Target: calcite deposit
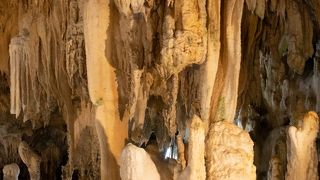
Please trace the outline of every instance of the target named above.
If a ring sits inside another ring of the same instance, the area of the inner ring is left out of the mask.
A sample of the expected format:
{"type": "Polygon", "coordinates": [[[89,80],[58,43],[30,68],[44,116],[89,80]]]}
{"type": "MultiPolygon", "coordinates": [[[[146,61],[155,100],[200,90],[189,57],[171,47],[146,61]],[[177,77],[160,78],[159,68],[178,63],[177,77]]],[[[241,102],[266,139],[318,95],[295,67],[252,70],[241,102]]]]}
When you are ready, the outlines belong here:
{"type": "Polygon", "coordinates": [[[78,179],[82,180],[155,179],[167,180],[186,179],[264,179],[313,180],[319,177],[318,159],[320,148],[318,133],[320,106],[320,0],[98,0],[0,0],[0,169],[0,177],[7,179],[78,179]]]}

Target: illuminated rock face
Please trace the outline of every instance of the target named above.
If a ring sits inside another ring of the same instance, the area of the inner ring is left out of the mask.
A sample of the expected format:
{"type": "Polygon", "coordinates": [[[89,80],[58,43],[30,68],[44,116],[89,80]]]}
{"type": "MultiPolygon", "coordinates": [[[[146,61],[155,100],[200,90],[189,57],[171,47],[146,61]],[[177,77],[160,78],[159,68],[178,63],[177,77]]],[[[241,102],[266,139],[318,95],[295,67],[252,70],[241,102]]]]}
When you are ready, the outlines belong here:
{"type": "Polygon", "coordinates": [[[120,159],[120,176],[122,180],[133,180],[138,179],[145,180],[152,179],[156,180],[160,180],[160,176],[154,163],[151,159],[148,153],[143,149],[135,146],[136,145],[131,144],[127,144],[123,151],[122,151],[120,159]]]}
{"type": "Polygon", "coordinates": [[[288,136],[289,138],[287,143],[288,155],[287,159],[288,159],[287,171],[286,175],[286,179],[291,180],[314,180],[318,179],[318,160],[315,139],[316,141],[317,134],[319,130],[319,119],[316,113],[311,111],[306,114],[303,118],[299,127],[290,126],[288,130],[288,136]]]}
{"type": "MultiPolygon", "coordinates": [[[[317,178],[316,172],[315,133],[307,133],[311,121],[301,121],[301,115],[308,111],[320,112],[320,37],[320,0],[314,0],[102,0],[0,0],[0,168],[9,163],[26,164],[33,179],[100,179],[140,178],[138,167],[146,168],[144,163],[150,164],[150,177],[165,179],[270,179],[294,178],[307,179],[317,178]],[[177,151],[178,159],[163,159],[162,154],[170,147],[177,151]],[[233,125],[235,118],[238,125],[250,133],[233,125]],[[134,154],[146,158],[135,160],[134,154]],[[149,152],[154,164],[142,148],[149,152]],[[284,135],[289,124],[288,137],[284,135]],[[306,152],[311,155],[306,157],[302,152],[306,152]],[[136,145],[127,145],[129,141],[136,145]],[[256,177],[254,164],[257,170],[256,177]]],[[[20,178],[29,177],[26,169],[21,169],[20,178]]]]}
{"type": "Polygon", "coordinates": [[[220,179],[224,180],[235,179],[248,179],[252,180],[256,179],[255,167],[253,164],[253,143],[248,133],[236,126],[236,125],[226,121],[220,121],[213,124],[209,131],[210,136],[206,143],[206,147],[210,152],[208,156],[206,161],[210,168],[207,175],[208,179],[220,179]]]}

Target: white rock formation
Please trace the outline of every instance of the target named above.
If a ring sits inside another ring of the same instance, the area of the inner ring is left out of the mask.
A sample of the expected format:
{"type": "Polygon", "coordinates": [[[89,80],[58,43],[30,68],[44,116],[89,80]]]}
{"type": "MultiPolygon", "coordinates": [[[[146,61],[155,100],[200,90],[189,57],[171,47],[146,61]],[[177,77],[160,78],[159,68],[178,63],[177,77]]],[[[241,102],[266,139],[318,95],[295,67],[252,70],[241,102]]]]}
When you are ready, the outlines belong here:
{"type": "Polygon", "coordinates": [[[287,154],[287,158],[288,162],[287,167],[286,180],[318,180],[318,171],[317,173],[318,161],[316,147],[316,142],[315,142],[319,128],[319,120],[318,115],[314,112],[310,110],[304,117],[301,123],[301,126],[297,128],[293,126],[289,127],[288,131],[287,150],[288,150],[287,154]]]}
{"type": "Polygon", "coordinates": [[[122,180],[160,180],[160,176],[154,163],[147,152],[142,148],[140,148],[130,143],[126,145],[126,146],[122,152],[120,159],[120,176],[122,180]]]}
{"type": "Polygon", "coordinates": [[[3,180],[18,180],[18,178],[20,171],[19,167],[16,163],[12,163],[12,164],[5,165],[3,169],[3,180]]]}
{"type": "Polygon", "coordinates": [[[224,180],[232,180],[236,179],[241,180],[252,180],[256,179],[255,167],[253,164],[253,143],[248,133],[232,123],[227,121],[218,121],[220,122],[213,123],[209,131],[209,136],[210,138],[206,140],[207,149],[210,150],[210,153],[207,152],[207,162],[209,169],[207,169],[208,174],[207,179],[211,180],[215,179],[224,180]]]}
{"type": "Polygon", "coordinates": [[[23,162],[28,168],[29,173],[30,175],[30,179],[33,180],[40,180],[41,175],[40,173],[40,169],[41,157],[35,152],[34,152],[26,142],[22,141],[19,145],[18,150],[20,157],[23,162]]]}

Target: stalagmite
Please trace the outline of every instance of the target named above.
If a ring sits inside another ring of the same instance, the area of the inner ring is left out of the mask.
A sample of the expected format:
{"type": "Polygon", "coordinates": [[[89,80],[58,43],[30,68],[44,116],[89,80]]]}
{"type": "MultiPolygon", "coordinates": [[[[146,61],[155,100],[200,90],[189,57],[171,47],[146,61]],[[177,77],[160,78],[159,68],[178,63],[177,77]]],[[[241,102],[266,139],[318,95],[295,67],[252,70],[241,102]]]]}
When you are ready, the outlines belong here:
{"type": "Polygon", "coordinates": [[[254,11],[256,7],[257,3],[257,0],[246,0],[246,4],[247,4],[249,12],[250,11],[254,11]]]}
{"type": "Polygon", "coordinates": [[[205,125],[202,121],[198,116],[194,115],[191,121],[190,128],[190,133],[188,151],[188,161],[187,166],[178,178],[178,180],[204,180],[206,179],[205,158],[204,160],[205,152],[205,125]]]}
{"type": "Polygon", "coordinates": [[[122,151],[119,163],[120,165],[120,176],[122,180],[160,180],[160,176],[154,163],[147,152],[143,149],[136,146],[130,143],[128,144],[127,144],[123,151],[122,151]]]}
{"type": "Polygon", "coordinates": [[[267,177],[265,177],[269,180],[280,180],[285,178],[286,165],[287,161],[286,154],[287,150],[286,149],[286,127],[283,127],[275,129],[273,131],[269,133],[269,135],[265,141],[263,146],[269,148],[264,148],[259,156],[258,155],[254,155],[259,157],[255,157],[255,161],[258,165],[257,161],[264,162],[269,162],[269,163],[259,167],[260,168],[256,170],[258,171],[262,171],[267,172],[267,177]]]}
{"type": "Polygon", "coordinates": [[[280,166],[282,165],[279,158],[275,156],[271,158],[269,166],[268,176],[268,180],[279,180],[283,179],[281,177],[281,170],[279,169],[283,168],[280,166]]]}
{"type": "Polygon", "coordinates": [[[316,142],[315,142],[319,128],[319,120],[318,116],[315,112],[311,111],[304,116],[300,126],[296,128],[295,126],[290,126],[288,130],[288,134],[287,149],[288,150],[287,157],[288,160],[286,178],[288,180],[318,180],[318,161],[316,147],[316,142]]]}
{"type": "Polygon", "coordinates": [[[299,7],[299,3],[293,0],[289,0],[286,4],[287,4],[287,11],[286,9],[288,19],[287,23],[288,29],[287,27],[288,41],[288,58],[287,60],[289,67],[293,69],[296,73],[301,74],[304,72],[305,63],[307,59],[311,57],[313,53],[312,41],[313,33],[312,28],[312,24],[310,18],[308,18],[309,14],[305,11],[300,10],[304,8],[299,7]]]}
{"type": "Polygon", "coordinates": [[[209,169],[207,169],[207,179],[212,180],[216,179],[223,180],[237,179],[246,180],[252,180],[256,179],[255,168],[253,164],[253,143],[248,133],[244,131],[231,122],[225,121],[220,121],[211,125],[209,132],[210,136],[215,138],[210,139],[206,141],[206,147],[207,151],[211,151],[207,155],[207,162],[209,169]]]}
{"type": "Polygon", "coordinates": [[[266,0],[257,0],[256,3],[255,12],[262,20],[264,17],[266,6],[266,0]]]}
{"type": "MultiPolygon", "coordinates": [[[[316,50],[314,59],[314,63],[313,72],[314,70],[312,86],[314,91],[317,92],[319,92],[320,90],[320,84],[319,80],[320,76],[320,65],[319,67],[320,61],[320,42],[317,42],[316,46],[316,50]]],[[[320,93],[316,93],[316,111],[319,112],[320,112],[320,93]]]]}
{"type": "Polygon", "coordinates": [[[37,153],[32,150],[26,142],[22,141],[19,145],[18,151],[21,159],[22,159],[23,162],[28,168],[29,173],[30,177],[31,180],[40,180],[41,178],[40,168],[41,158],[37,153]]]}
{"type": "Polygon", "coordinates": [[[6,165],[3,168],[3,180],[18,180],[18,175],[19,177],[20,170],[19,166],[15,163],[10,164],[6,165]]]}

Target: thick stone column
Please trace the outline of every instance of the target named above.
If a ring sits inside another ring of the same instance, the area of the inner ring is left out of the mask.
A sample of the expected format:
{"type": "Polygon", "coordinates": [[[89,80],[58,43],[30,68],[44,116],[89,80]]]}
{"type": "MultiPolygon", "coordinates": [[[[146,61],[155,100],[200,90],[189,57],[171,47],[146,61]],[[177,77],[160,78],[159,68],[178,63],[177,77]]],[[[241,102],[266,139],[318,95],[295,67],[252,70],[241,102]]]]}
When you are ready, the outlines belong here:
{"type": "Polygon", "coordinates": [[[92,102],[96,107],[96,126],[100,142],[101,162],[101,179],[120,179],[118,162],[121,151],[125,144],[125,140],[127,137],[127,122],[120,120],[118,109],[118,96],[115,70],[110,63],[111,59],[110,53],[112,49],[110,42],[109,29],[110,20],[112,15],[110,12],[110,8],[111,2],[108,0],[88,0],[84,5],[84,31],[87,62],[87,66],[88,86],[90,98],[92,102]]]}

